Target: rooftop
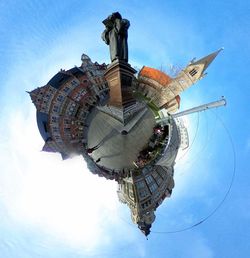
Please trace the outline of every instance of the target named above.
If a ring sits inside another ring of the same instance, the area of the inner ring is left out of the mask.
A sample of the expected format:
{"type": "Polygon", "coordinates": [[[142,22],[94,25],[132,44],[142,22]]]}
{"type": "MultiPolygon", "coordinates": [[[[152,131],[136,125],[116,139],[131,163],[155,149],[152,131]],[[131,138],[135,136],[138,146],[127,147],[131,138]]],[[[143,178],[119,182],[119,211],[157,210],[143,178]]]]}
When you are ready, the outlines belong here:
{"type": "Polygon", "coordinates": [[[139,74],[139,79],[140,77],[140,76],[148,78],[156,81],[162,85],[167,85],[171,82],[172,78],[163,72],[161,71],[150,67],[144,66],[141,70],[139,74]]]}

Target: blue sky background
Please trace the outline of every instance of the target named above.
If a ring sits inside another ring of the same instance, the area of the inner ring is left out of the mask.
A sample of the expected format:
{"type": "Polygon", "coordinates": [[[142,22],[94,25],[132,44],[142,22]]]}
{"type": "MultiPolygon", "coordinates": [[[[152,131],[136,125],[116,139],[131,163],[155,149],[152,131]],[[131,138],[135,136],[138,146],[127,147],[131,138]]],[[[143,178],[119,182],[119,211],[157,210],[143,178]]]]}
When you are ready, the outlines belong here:
{"type": "Polygon", "coordinates": [[[1,0],[0,5],[0,107],[0,145],[0,254],[0,258],[133,257],[190,257],[194,258],[249,257],[250,253],[249,169],[250,143],[249,100],[250,32],[249,1],[100,1],[59,1],[17,0],[7,1],[1,0]],[[52,76],[62,68],[67,69],[80,64],[80,55],[85,52],[95,61],[109,63],[108,47],[103,43],[100,37],[104,27],[101,21],[114,11],[118,11],[132,23],[129,32],[129,61],[134,66],[140,67],[144,65],[169,70],[169,65],[184,66],[194,57],[200,58],[222,47],[225,48],[208,69],[208,76],[181,95],[181,110],[215,100],[224,94],[228,103],[226,107],[189,116],[186,121],[189,130],[191,147],[187,153],[182,153],[177,159],[175,170],[176,185],[172,195],[157,211],[157,218],[148,241],[144,237],[130,221],[130,215],[127,207],[119,203],[116,194],[116,184],[89,174],[81,157],[62,162],[59,155],[40,152],[43,143],[36,126],[35,109],[25,91],[46,84],[52,76]],[[232,178],[236,162],[236,176],[231,191],[222,206],[205,222],[190,230],[174,234],[155,233],[160,232],[180,230],[193,225],[200,221],[214,211],[226,194],[232,178]],[[232,137],[236,156],[235,163],[233,150],[227,130],[232,137]]]}

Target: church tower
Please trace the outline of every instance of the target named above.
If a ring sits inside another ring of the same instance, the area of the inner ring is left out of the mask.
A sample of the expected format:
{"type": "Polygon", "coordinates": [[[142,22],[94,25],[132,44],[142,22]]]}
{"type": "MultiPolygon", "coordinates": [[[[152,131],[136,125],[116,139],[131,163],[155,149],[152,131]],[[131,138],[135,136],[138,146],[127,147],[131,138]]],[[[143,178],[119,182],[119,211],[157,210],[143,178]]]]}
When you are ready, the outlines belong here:
{"type": "Polygon", "coordinates": [[[219,52],[224,49],[222,48],[218,50],[196,61],[194,60],[196,59],[191,60],[189,64],[182,70],[181,71],[172,82],[173,86],[171,88],[171,84],[169,87],[170,89],[175,86],[179,88],[181,87],[180,91],[183,91],[195,83],[199,80],[203,78],[206,74],[205,72],[208,67],[213,61],[219,53],[219,52]]]}
{"type": "Polygon", "coordinates": [[[180,94],[199,80],[203,78],[206,74],[205,72],[208,67],[213,61],[222,49],[222,48],[196,61],[195,59],[191,60],[189,64],[183,69],[178,73],[176,77],[172,78],[163,72],[156,69],[144,66],[141,70],[138,76],[138,82],[139,80],[138,88],[140,92],[142,92],[145,97],[150,99],[159,109],[163,108],[167,109],[169,113],[174,113],[179,108],[180,104],[180,94]]]}

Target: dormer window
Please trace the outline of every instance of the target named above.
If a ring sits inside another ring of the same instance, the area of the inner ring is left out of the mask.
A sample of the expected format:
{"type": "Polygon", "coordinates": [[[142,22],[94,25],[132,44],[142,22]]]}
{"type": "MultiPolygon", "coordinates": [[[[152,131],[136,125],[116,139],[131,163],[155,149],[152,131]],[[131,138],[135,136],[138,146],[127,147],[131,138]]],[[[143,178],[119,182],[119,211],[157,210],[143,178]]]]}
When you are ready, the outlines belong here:
{"type": "Polygon", "coordinates": [[[197,75],[197,72],[196,68],[194,68],[188,73],[193,77],[196,73],[197,75]]]}

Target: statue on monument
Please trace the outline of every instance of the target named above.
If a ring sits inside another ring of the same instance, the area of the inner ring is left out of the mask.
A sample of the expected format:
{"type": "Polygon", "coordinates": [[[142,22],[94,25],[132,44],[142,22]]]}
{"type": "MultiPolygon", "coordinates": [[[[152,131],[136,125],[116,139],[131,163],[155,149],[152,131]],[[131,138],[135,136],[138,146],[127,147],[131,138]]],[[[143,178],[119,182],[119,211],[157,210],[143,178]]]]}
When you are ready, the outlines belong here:
{"type": "Polygon", "coordinates": [[[116,60],[121,60],[127,62],[128,62],[128,46],[127,42],[128,32],[127,32],[130,25],[130,23],[127,19],[123,19],[120,13],[118,12],[114,12],[116,13],[113,13],[104,20],[103,23],[106,27],[103,33],[102,34],[102,38],[107,45],[109,45],[111,62],[115,61],[116,60]]]}

